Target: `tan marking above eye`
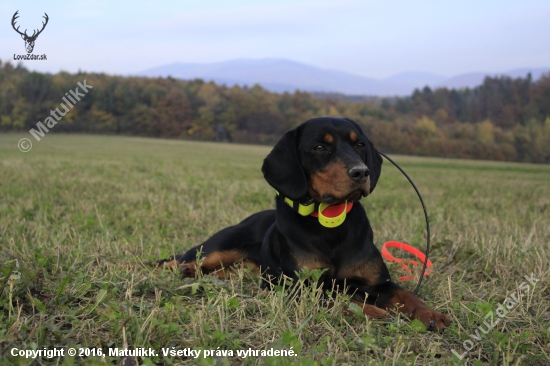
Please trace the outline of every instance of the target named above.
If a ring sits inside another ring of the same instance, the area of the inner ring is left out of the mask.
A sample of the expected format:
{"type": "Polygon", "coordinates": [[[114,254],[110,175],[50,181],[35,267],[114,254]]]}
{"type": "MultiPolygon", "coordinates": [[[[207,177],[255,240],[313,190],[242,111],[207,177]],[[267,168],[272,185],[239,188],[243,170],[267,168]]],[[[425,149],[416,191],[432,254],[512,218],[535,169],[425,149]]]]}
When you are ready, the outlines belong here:
{"type": "Polygon", "coordinates": [[[327,133],[324,137],[324,141],[327,143],[332,143],[334,140],[333,136],[331,134],[327,133]]]}
{"type": "Polygon", "coordinates": [[[356,133],[352,131],[351,133],[350,131],[350,137],[351,141],[355,142],[357,139],[357,135],[356,133]]]}

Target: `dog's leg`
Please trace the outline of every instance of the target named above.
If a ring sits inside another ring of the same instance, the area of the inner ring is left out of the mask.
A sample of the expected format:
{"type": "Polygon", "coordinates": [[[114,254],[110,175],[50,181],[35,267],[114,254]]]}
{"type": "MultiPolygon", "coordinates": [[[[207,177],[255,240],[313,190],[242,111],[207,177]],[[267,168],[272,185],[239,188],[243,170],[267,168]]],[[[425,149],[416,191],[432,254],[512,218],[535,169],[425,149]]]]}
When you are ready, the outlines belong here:
{"type": "Polygon", "coordinates": [[[441,331],[450,325],[451,321],[447,316],[431,309],[421,300],[410,292],[405,290],[392,281],[388,271],[380,255],[376,253],[370,256],[368,260],[359,260],[341,269],[340,276],[346,279],[348,285],[351,286],[356,295],[363,294],[367,296],[366,302],[381,309],[387,310],[390,314],[396,311],[402,313],[411,319],[418,319],[425,324],[428,330],[441,331]]]}
{"type": "MultiPolygon", "coordinates": [[[[373,319],[384,319],[388,318],[388,313],[384,310],[380,308],[357,300],[351,299],[350,301],[361,307],[363,314],[373,319]]],[[[349,316],[353,314],[353,311],[347,307],[344,310],[344,315],[349,316]]]]}
{"type": "Polygon", "coordinates": [[[218,232],[203,243],[192,248],[182,255],[177,255],[165,260],[157,261],[156,268],[179,270],[184,277],[196,277],[198,272],[197,263],[197,254],[200,258],[200,272],[206,274],[215,273],[220,279],[225,277],[224,269],[231,270],[234,265],[240,263],[245,267],[252,268],[252,272],[259,273],[260,250],[265,233],[275,220],[275,210],[267,210],[255,214],[247,218],[237,225],[226,228],[218,232]]]}
{"type": "Polygon", "coordinates": [[[392,296],[387,301],[386,306],[391,311],[395,311],[396,307],[400,313],[402,313],[411,319],[418,319],[425,325],[428,330],[435,331],[440,331],[451,325],[451,320],[445,315],[432,309],[412,293],[401,288],[395,284],[396,288],[392,292],[392,296]]]}
{"type": "MultiPolygon", "coordinates": [[[[209,253],[199,260],[200,266],[200,270],[202,274],[214,274],[221,279],[225,278],[227,273],[232,273],[235,265],[240,263],[244,267],[251,268],[254,273],[259,273],[259,268],[257,264],[252,261],[247,259],[247,253],[239,250],[230,250],[226,251],[217,251],[209,253]]],[[[157,268],[178,270],[184,278],[190,277],[193,278],[197,276],[198,268],[196,259],[188,259],[191,253],[187,252],[184,256],[177,256],[168,260],[162,260],[158,262],[157,268]]]]}
{"type": "Polygon", "coordinates": [[[425,325],[427,330],[434,331],[442,331],[451,324],[450,318],[443,314],[432,309],[412,293],[405,290],[391,280],[377,285],[359,288],[357,292],[365,291],[368,295],[366,303],[373,304],[382,309],[386,309],[389,314],[401,313],[411,319],[418,319],[425,325]]]}

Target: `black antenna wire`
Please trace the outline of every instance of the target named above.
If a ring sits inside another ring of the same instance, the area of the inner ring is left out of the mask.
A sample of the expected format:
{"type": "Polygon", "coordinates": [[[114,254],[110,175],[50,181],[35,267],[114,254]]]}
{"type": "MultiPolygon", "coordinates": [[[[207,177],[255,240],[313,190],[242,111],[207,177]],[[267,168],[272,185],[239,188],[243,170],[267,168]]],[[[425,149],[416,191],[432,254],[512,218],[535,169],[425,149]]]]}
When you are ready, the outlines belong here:
{"type": "Polygon", "coordinates": [[[427,210],[421,194],[412,180],[402,168],[384,153],[380,152],[379,153],[396,167],[408,180],[413,187],[417,194],[419,198],[423,208],[426,223],[427,239],[426,244],[425,259],[423,264],[423,268],[417,285],[413,293],[416,295],[421,285],[425,272],[427,265],[429,255],[430,243],[430,231],[429,220],[427,210]]]}

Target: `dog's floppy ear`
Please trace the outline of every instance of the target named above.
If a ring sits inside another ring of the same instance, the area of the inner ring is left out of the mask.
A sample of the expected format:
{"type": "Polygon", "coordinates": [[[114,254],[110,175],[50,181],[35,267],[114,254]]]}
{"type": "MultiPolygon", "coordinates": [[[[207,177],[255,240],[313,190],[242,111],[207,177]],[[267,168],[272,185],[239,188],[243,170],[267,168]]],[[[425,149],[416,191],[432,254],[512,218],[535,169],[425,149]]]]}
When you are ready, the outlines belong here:
{"type": "Polygon", "coordinates": [[[381,174],[381,170],[383,161],[382,157],[371,141],[368,138],[361,127],[355,122],[349,119],[346,119],[355,125],[358,130],[362,133],[366,140],[366,149],[367,149],[365,161],[364,162],[367,166],[370,172],[370,194],[374,189],[381,174]]]}
{"type": "Polygon", "coordinates": [[[280,139],[265,159],[262,168],[263,175],[267,182],[281,194],[293,200],[299,200],[307,195],[307,182],[305,174],[298,159],[297,146],[297,140],[298,130],[294,129],[285,133],[280,139]]]}

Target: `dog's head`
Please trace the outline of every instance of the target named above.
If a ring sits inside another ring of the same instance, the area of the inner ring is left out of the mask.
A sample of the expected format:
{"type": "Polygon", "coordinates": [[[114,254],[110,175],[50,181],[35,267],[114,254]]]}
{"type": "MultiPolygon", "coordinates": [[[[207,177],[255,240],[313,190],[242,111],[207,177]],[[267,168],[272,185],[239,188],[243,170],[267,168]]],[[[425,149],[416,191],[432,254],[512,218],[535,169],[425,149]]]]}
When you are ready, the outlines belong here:
{"type": "Polygon", "coordinates": [[[267,182],[282,194],[293,200],[301,201],[309,197],[321,202],[332,205],[342,203],[347,200],[356,201],[372,192],[381,173],[382,158],[371,142],[364,133],[358,124],[348,119],[323,117],[308,120],[296,128],[285,133],[277,143],[264,161],[262,171],[267,182]]]}

